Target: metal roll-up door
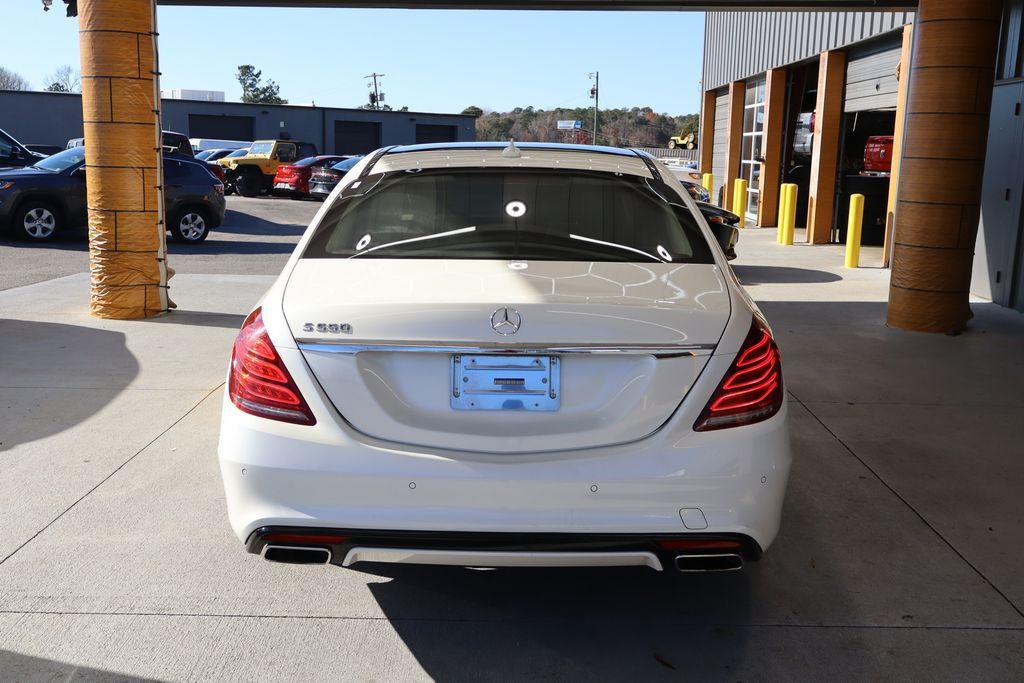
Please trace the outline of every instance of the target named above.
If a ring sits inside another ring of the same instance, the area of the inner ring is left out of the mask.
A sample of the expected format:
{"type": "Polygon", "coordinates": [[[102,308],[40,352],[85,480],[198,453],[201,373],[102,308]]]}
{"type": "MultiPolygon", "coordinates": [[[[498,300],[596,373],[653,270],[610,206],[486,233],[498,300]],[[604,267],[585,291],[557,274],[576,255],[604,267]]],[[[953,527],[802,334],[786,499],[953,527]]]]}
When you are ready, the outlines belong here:
{"type": "Polygon", "coordinates": [[[714,178],[714,188],[712,194],[712,203],[719,205],[720,191],[726,180],[726,172],[728,145],[729,99],[727,92],[716,98],[712,170],[714,178]]]}
{"type": "Polygon", "coordinates": [[[887,109],[895,109],[897,105],[898,82],[896,74],[901,55],[901,48],[897,48],[857,58],[848,62],[845,101],[845,112],[852,112],[887,109]]]}
{"type": "Polygon", "coordinates": [[[188,132],[190,138],[207,138],[217,140],[226,140],[249,141],[254,140],[254,117],[247,116],[188,114],[188,132]]]}
{"type": "Polygon", "coordinates": [[[381,123],[376,122],[336,120],[334,124],[334,153],[340,155],[346,155],[367,154],[381,147],[381,123]]]}

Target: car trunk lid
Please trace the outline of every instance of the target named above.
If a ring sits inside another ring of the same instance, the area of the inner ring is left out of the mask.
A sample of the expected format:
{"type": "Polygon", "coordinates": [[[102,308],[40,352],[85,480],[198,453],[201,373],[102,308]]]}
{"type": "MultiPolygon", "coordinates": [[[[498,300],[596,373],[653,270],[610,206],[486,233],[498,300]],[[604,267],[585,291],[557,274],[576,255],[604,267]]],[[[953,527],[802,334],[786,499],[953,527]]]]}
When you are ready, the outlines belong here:
{"type": "Polygon", "coordinates": [[[703,369],[731,314],[727,286],[717,265],[458,260],[301,259],[293,270],[284,297],[285,316],[307,363],[338,412],[356,429],[373,437],[427,447],[499,453],[533,452],[585,448],[633,441],[653,433],[671,416],[703,369]],[[495,410],[481,410],[458,394],[466,386],[501,394],[495,410]],[[489,374],[467,373],[471,359],[503,370],[489,374]],[[526,384],[545,393],[534,406],[526,384]],[[557,382],[557,397],[549,396],[557,382]]]}

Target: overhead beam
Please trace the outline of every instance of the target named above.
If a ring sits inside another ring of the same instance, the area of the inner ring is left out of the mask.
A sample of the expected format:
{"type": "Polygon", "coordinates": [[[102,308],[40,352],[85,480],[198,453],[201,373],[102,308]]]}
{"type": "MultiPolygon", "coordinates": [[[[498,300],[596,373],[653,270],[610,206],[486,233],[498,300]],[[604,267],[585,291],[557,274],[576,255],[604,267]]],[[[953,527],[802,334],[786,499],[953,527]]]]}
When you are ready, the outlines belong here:
{"type": "Polygon", "coordinates": [[[291,7],[395,8],[410,9],[480,9],[503,10],[516,9],[539,10],[636,10],[641,11],[664,10],[719,11],[724,10],[812,10],[823,11],[868,10],[873,11],[914,9],[919,0],[768,0],[761,2],[754,0],[396,0],[391,2],[380,0],[158,0],[159,5],[176,6],[206,6],[291,7]]]}

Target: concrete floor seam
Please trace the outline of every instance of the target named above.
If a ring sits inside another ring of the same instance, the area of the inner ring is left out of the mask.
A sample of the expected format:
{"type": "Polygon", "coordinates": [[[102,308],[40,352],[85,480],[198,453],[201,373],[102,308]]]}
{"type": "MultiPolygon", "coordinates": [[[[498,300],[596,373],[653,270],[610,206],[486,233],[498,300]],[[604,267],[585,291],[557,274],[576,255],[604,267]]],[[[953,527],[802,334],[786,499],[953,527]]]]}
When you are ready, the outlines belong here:
{"type": "Polygon", "coordinates": [[[200,399],[185,412],[108,474],[65,509],[7,555],[0,560],[0,566],[39,536],[120,471],[128,464],[193,412],[204,402],[217,392],[225,385],[221,382],[200,399]]]}
{"type": "Polygon", "coordinates": [[[873,476],[903,504],[955,554],[988,585],[1024,620],[1024,612],[1006,594],[957,548],[935,527],[929,522],[925,516],[891,485],[841,438],[805,403],[795,395],[791,393],[793,397],[845,450],[868,470],[873,476]]]}
{"type": "MultiPolygon", "coordinates": [[[[0,614],[16,616],[99,617],[148,617],[182,619],[247,619],[318,621],[367,621],[397,623],[454,623],[497,624],[523,621],[515,618],[507,619],[441,618],[416,617],[301,615],[192,613],[134,612],[47,611],[0,610],[0,614]]],[[[875,630],[965,632],[1024,632],[1024,626],[932,625],[892,624],[838,624],[834,623],[798,624],[775,622],[758,623],[742,622],[714,622],[681,624],[670,617],[659,620],[641,619],[636,622],[649,623],[661,621],[675,628],[746,628],[789,629],[875,630]]],[[[631,619],[610,618],[601,620],[590,619],[589,624],[604,622],[619,624],[630,623],[631,619]]],[[[571,622],[571,619],[546,619],[528,618],[532,622],[557,623],[561,621],[571,622]]]]}

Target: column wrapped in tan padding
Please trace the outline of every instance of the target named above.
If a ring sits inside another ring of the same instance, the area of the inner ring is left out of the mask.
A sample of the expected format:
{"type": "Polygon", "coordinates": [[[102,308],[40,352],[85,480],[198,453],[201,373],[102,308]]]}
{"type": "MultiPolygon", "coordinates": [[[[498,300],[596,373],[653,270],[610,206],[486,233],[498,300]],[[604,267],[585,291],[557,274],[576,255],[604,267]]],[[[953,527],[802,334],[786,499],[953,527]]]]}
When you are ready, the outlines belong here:
{"type": "Polygon", "coordinates": [[[977,233],[991,99],[1002,6],[1000,0],[921,0],[909,73],[909,89],[896,210],[888,318],[889,325],[924,332],[956,332],[964,329],[971,315],[968,301],[973,255],[977,233]]]}
{"type": "Polygon", "coordinates": [[[90,255],[91,313],[104,318],[143,318],[160,314],[168,309],[165,233],[163,210],[159,86],[156,65],[156,0],[78,0],[90,255]]]}

